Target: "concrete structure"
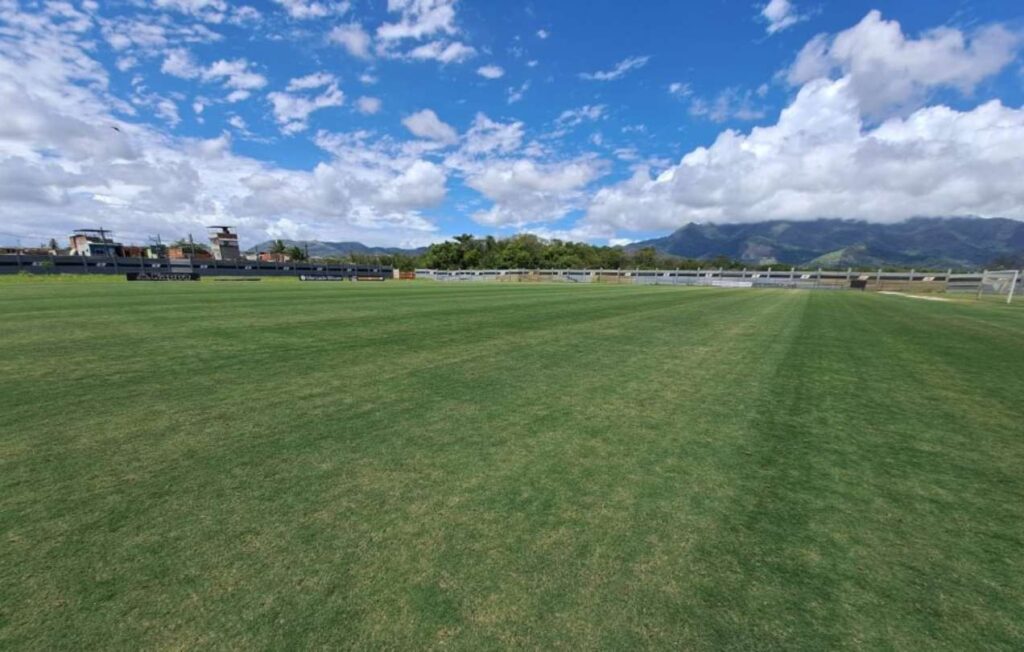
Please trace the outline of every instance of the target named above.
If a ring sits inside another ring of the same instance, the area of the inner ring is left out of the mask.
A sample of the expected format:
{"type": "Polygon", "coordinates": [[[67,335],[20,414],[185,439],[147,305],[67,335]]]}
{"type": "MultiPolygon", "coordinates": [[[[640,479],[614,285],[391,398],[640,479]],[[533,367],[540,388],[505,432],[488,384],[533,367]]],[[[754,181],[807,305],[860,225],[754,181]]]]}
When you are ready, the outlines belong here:
{"type": "Polygon", "coordinates": [[[40,256],[57,255],[57,252],[45,247],[0,247],[0,255],[19,255],[40,256]]]}
{"type": "Polygon", "coordinates": [[[211,248],[214,259],[220,261],[233,261],[238,260],[242,257],[239,247],[238,234],[231,231],[233,227],[229,226],[208,226],[207,228],[216,231],[210,237],[211,248]]]}
{"type": "Polygon", "coordinates": [[[132,245],[122,245],[120,255],[123,257],[144,257],[151,258],[149,248],[144,246],[132,245]]]}
{"type": "Polygon", "coordinates": [[[276,262],[281,263],[286,262],[290,262],[291,258],[286,254],[282,253],[262,252],[258,252],[257,259],[262,262],[276,262]]]}
{"type": "Polygon", "coordinates": [[[169,258],[179,260],[183,259],[206,260],[214,260],[213,255],[198,245],[179,244],[169,245],[167,250],[169,258]]]}
{"type": "Polygon", "coordinates": [[[102,229],[86,229],[76,230],[69,238],[71,255],[84,256],[115,257],[121,255],[123,247],[121,243],[114,241],[112,237],[108,237],[109,232],[102,229]]]}

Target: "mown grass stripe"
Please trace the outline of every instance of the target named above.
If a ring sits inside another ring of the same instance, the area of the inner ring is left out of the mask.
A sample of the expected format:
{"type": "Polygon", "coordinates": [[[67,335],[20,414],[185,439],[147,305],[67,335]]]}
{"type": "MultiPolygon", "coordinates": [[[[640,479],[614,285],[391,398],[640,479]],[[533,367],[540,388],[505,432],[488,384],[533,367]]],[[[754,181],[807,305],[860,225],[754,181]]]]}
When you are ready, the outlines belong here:
{"type": "Polygon", "coordinates": [[[47,648],[145,647],[602,648],[907,648],[1020,647],[1024,596],[1019,586],[1024,494],[1019,469],[1024,311],[994,304],[915,302],[873,295],[658,287],[461,284],[304,285],[294,282],[141,286],[110,282],[0,284],[0,411],[0,646],[47,648]]]}

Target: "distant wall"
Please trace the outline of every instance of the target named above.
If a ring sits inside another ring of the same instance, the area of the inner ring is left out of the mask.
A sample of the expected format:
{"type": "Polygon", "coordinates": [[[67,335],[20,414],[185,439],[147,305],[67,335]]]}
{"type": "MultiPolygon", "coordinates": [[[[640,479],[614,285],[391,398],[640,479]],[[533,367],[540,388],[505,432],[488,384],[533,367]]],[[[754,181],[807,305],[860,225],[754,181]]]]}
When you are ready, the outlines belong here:
{"type": "MultiPolygon", "coordinates": [[[[417,277],[441,281],[467,281],[601,283],[693,285],[706,285],[726,287],[775,287],[821,289],[848,289],[854,279],[864,281],[867,290],[903,291],[920,293],[947,292],[976,292],[982,277],[981,273],[962,274],[908,271],[900,272],[873,272],[813,270],[802,270],[786,268],[771,270],[729,270],[717,269],[681,270],[452,270],[416,269],[417,277]]],[[[1024,286],[1024,275],[1018,282],[1018,293],[1024,286]]]]}

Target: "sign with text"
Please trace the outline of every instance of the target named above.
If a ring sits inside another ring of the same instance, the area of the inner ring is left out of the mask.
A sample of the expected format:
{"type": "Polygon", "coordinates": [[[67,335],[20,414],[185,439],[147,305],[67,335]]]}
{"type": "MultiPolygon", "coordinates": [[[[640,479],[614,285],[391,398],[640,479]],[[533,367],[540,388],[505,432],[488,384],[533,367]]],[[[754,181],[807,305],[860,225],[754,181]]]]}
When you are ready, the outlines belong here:
{"type": "Polygon", "coordinates": [[[201,276],[197,273],[174,273],[152,272],[134,272],[125,274],[128,281],[199,281],[201,276]]]}

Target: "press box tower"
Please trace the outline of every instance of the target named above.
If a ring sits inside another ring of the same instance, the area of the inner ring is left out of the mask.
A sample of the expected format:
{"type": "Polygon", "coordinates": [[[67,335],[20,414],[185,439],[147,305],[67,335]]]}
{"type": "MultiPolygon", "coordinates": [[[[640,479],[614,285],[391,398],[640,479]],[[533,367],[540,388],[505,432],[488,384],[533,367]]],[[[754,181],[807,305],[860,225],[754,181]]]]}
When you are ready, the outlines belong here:
{"type": "Polygon", "coordinates": [[[212,252],[215,260],[234,261],[241,258],[239,246],[238,234],[231,230],[235,227],[229,226],[222,226],[216,225],[207,227],[212,231],[210,238],[212,252]]]}

